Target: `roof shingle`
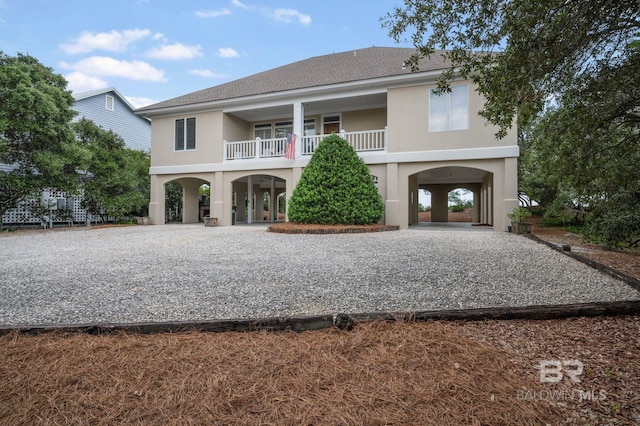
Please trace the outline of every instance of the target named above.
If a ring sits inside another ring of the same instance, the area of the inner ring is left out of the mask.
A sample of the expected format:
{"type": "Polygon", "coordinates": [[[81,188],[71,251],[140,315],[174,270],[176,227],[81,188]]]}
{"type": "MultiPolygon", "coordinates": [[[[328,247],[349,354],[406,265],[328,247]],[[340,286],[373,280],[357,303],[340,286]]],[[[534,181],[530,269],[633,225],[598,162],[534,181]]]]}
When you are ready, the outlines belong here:
{"type": "MultiPolygon", "coordinates": [[[[411,73],[410,69],[402,64],[416,51],[411,48],[370,47],[363,49],[313,57],[269,70],[236,80],[171,99],[138,109],[138,112],[216,101],[315,87],[407,74],[411,73]]],[[[450,66],[437,51],[432,57],[421,60],[420,65],[421,72],[443,69],[450,66]]]]}

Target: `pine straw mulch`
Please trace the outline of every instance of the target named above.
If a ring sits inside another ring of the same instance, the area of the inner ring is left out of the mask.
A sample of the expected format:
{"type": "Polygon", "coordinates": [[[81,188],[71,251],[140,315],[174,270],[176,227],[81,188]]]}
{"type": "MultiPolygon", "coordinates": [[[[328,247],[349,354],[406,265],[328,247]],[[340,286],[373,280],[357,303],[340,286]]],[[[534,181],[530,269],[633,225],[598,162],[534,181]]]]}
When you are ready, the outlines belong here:
{"type": "Polygon", "coordinates": [[[53,333],[37,335],[11,334],[0,337],[0,425],[98,424],[260,424],[271,425],[400,424],[445,425],[630,424],[640,421],[640,316],[542,321],[517,321],[394,323],[377,322],[357,325],[353,331],[334,329],[305,332],[188,333],[144,335],[118,333],[98,335],[53,333]],[[540,383],[537,365],[542,359],[578,359],[586,366],[581,383],[540,383]],[[605,391],[606,400],[588,401],[549,396],[548,391],[556,389],[605,391]]]}

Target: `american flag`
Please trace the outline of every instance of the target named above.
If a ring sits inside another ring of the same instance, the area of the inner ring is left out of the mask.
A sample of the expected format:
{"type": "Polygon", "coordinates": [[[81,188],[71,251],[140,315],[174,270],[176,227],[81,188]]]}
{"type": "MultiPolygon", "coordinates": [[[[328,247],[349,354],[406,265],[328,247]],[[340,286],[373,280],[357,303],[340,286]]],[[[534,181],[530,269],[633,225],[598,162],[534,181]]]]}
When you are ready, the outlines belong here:
{"type": "Polygon", "coordinates": [[[291,132],[287,132],[287,139],[285,157],[288,159],[294,160],[295,158],[295,149],[296,135],[291,132]]]}

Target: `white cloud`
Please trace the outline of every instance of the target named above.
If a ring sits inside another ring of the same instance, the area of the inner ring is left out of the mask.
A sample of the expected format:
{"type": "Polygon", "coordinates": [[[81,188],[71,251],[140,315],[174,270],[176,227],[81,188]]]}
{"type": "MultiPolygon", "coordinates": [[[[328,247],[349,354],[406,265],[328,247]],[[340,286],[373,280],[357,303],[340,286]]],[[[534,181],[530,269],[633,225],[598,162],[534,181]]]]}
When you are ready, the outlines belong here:
{"type": "Polygon", "coordinates": [[[245,9],[249,9],[249,6],[248,6],[244,4],[238,0],[232,0],[231,3],[234,6],[239,7],[245,9]]]}
{"type": "Polygon", "coordinates": [[[84,32],[71,44],[61,44],[60,48],[69,54],[86,53],[98,49],[115,52],[120,52],[125,51],[130,44],[134,42],[147,37],[151,35],[151,31],[147,29],[134,29],[130,30],[119,31],[113,30],[109,32],[98,33],[84,32]]]}
{"type": "Polygon", "coordinates": [[[228,15],[232,14],[230,10],[226,8],[225,8],[218,10],[196,11],[195,14],[197,17],[204,18],[215,18],[221,16],[228,15]]]}
{"type": "Polygon", "coordinates": [[[190,74],[208,78],[223,78],[227,76],[223,74],[214,73],[213,71],[206,69],[195,69],[187,71],[190,74]]]}
{"type": "Polygon", "coordinates": [[[82,60],[74,64],[61,63],[60,66],[78,72],[91,76],[98,77],[118,77],[141,81],[152,81],[163,82],[167,81],[164,75],[164,71],[155,68],[149,64],[141,61],[126,61],[118,60],[110,57],[94,56],[82,60]]]}
{"type": "Polygon", "coordinates": [[[178,43],[168,45],[164,45],[158,48],[151,49],[146,56],[158,59],[179,60],[193,59],[194,58],[202,55],[201,51],[202,49],[200,45],[196,45],[190,46],[178,43]]]}
{"type": "Polygon", "coordinates": [[[157,101],[149,98],[141,97],[131,97],[125,96],[128,102],[135,108],[140,108],[159,102],[157,101]]]}
{"type": "Polygon", "coordinates": [[[286,23],[290,23],[295,20],[304,25],[308,25],[311,23],[311,19],[310,15],[303,14],[297,10],[293,9],[286,9],[281,8],[274,10],[273,15],[274,18],[281,21],[286,23]]]}
{"type": "Polygon", "coordinates": [[[225,48],[219,48],[218,50],[218,54],[220,57],[227,58],[231,58],[238,57],[240,56],[238,52],[234,49],[229,47],[225,48]]]}
{"type": "Polygon", "coordinates": [[[73,72],[64,76],[68,82],[68,89],[75,93],[95,90],[103,88],[108,87],[108,83],[100,78],[90,76],[80,72],[73,72]]]}

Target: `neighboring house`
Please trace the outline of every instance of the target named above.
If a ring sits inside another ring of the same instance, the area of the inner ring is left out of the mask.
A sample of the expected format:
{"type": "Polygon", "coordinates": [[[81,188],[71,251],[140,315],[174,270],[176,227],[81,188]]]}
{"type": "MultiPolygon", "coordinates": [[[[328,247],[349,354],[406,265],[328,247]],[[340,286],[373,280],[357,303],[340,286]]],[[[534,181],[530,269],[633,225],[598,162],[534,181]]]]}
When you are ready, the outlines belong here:
{"type": "MultiPolygon", "coordinates": [[[[74,119],[76,121],[86,117],[104,129],[112,131],[122,137],[128,148],[149,152],[151,144],[151,124],[149,120],[134,113],[134,108],[114,87],[74,94],[75,101],[72,108],[78,113],[74,119]]],[[[81,199],[77,197],[69,198],[63,191],[44,191],[41,196],[41,200],[48,200],[51,205],[69,208],[73,211],[73,222],[82,222],[86,221],[86,213],[81,206],[81,199]]],[[[29,207],[29,199],[16,208],[6,212],[3,218],[3,223],[7,224],[16,223],[40,223],[41,219],[31,214],[29,207]]],[[[0,165],[1,170],[4,165],[0,165]]]]}
{"type": "Polygon", "coordinates": [[[275,219],[277,195],[283,192],[290,197],[315,148],[324,136],[335,132],[346,138],[369,167],[385,205],[384,223],[405,228],[418,222],[418,190],[423,187],[431,192],[433,221],[447,221],[449,190],[465,187],[474,193],[474,222],[493,225],[494,230],[506,230],[508,221],[506,214],[517,206],[517,158],[519,154],[514,128],[503,139],[495,139],[496,128],[487,124],[477,113],[483,107],[483,100],[471,81],[454,81],[450,92],[439,97],[433,93],[438,77],[448,66],[439,55],[421,61],[420,72],[411,72],[404,64],[414,49],[370,47],[365,49],[314,57],[139,109],[135,112],[152,120],[151,190],[150,216],[153,224],[162,224],[165,219],[165,184],[176,181],[183,186],[183,222],[199,221],[198,189],[203,183],[211,187],[211,214],[222,225],[232,225],[232,208],[237,209],[235,219],[250,222],[275,219]],[[288,131],[297,135],[294,160],[285,157],[288,131]],[[263,203],[269,205],[269,215],[264,212],[263,203]]]}
{"type": "Polygon", "coordinates": [[[79,114],[75,117],[76,121],[82,118],[87,118],[106,130],[110,130],[122,137],[128,148],[149,152],[151,144],[151,126],[149,120],[134,113],[134,107],[114,87],[97,90],[74,94],[75,102],[73,108],[79,114]]]}

